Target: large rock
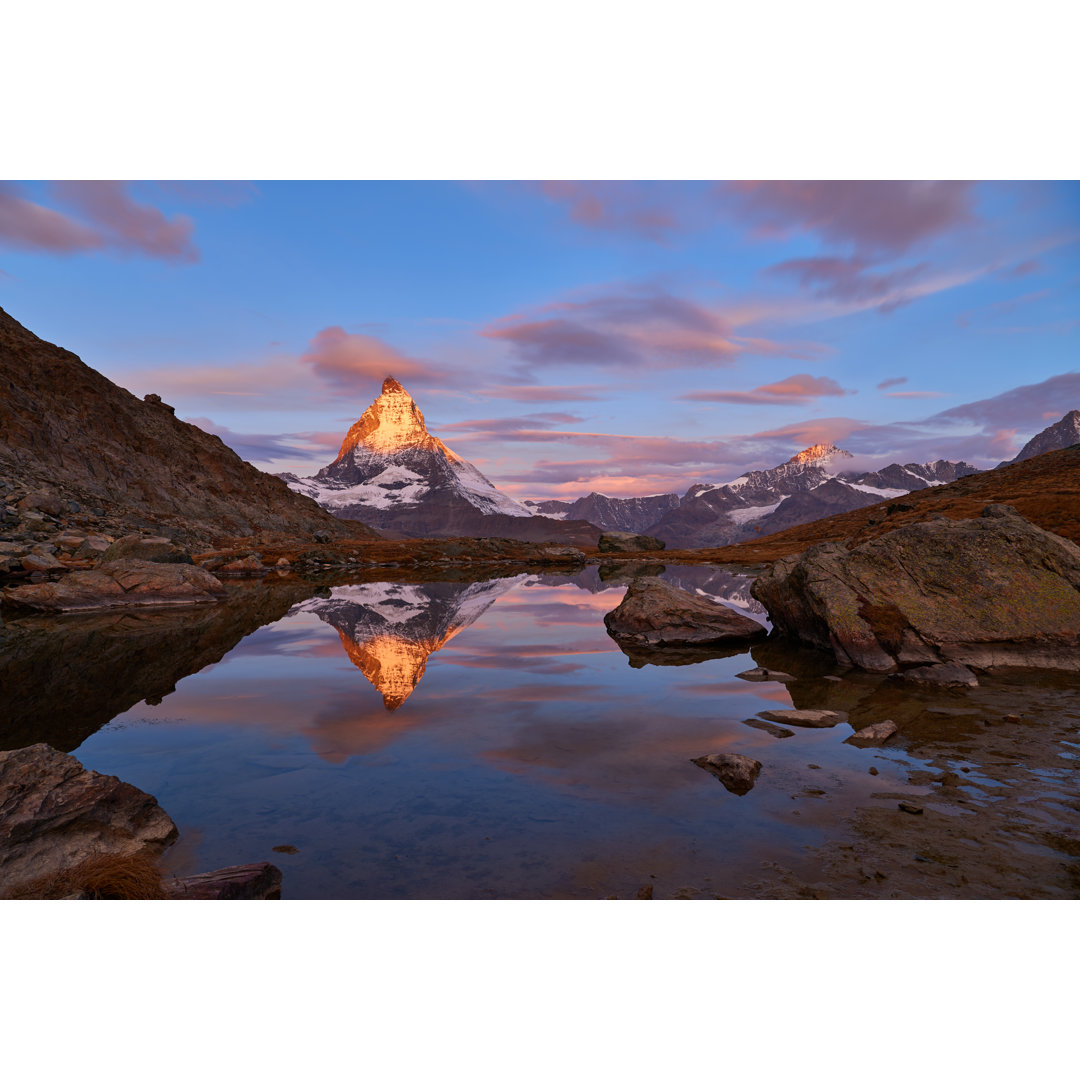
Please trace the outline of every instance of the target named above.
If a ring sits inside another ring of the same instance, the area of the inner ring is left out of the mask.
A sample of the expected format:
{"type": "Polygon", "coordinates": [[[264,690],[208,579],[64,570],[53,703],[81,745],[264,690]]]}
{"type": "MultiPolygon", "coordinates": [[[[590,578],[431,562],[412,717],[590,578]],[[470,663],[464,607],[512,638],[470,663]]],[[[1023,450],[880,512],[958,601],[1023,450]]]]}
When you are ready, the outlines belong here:
{"type": "Polygon", "coordinates": [[[85,769],[76,759],[40,743],[24,748],[0,753],[0,889],[5,891],[22,882],[64,870],[96,855],[160,854],[178,835],[175,824],[154,797],[116,778],[85,769]]]}
{"type": "Polygon", "coordinates": [[[832,652],[839,662],[874,671],[894,671],[901,665],[955,661],[975,667],[1025,666],[1080,670],[1080,549],[1069,540],[1031,524],[1009,507],[990,505],[979,519],[925,521],[902,527],[849,550],[839,544],[824,544],[777,561],[754,582],[750,593],[767,607],[775,629],[832,652]]]}
{"type": "Polygon", "coordinates": [[[636,552],[662,550],[665,548],[665,542],[655,537],[620,531],[609,531],[600,535],[597,546],[599,551],[603,553],[618,552],[636,552]]]}
{"type": "Polygon", "coordinates": [[[3,605],[27,611],[56,613],[125,607],[209,603],[217,600],[227,592],[221,582],[206,570],[182,563],[152,563],[129,560],[106,564],[101,569],[71,572],[59,581],[5,588],[2,595],[3,605]]]}
{"type": "Polygon", "coordinates": [[[191,564],[193,560],[187,548],[175,543],[167,537],[132,534],[119,538],[100,555],[100,563],[105,564],[113,562],[134,560],[161,563],[182,563],[191,564]]]}
{"type": "Polygon", "coordinates": [[[685,646],[704,646],[735,641],[747,641],[767,637],[767,631],[761,624],[723,605],[671,585],[659,578],[646,577],[632,580],[621,603],[604,617],[608,633],[622,645],[642,647],[685,646]]]}

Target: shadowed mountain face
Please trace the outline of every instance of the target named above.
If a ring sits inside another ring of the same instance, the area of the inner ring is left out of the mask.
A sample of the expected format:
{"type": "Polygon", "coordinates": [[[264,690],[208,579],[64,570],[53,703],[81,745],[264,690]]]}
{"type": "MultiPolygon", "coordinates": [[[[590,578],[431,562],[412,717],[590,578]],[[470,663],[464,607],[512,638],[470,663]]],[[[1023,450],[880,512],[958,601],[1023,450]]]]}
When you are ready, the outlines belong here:
{"type": "Polygon", "coordinates": [[[1080,411],[1074,409],[1067,413],[1061,420],[1045,429],[1030,440],[1012,460],[1000,463],[999,467],[1027,460],[1033,457],[1055,450],[1065,449],[1080,443],[1080,411]]]}
{"type": "Polygon", "coordinates": [[[679,505],[679,496],[673,493],[631,498],[613,498],[593,491],[589,495],[572,502],[558,500],[526,501],[526,505],[531,506],[536,513],[560,519],[583,519],[606,531],[627,531],[637,533],[647,533],[666,513],[679,505]]]}
{"type": "Polygon", "coordinates": [[[385,379],[380,395],[347,432],[336,460],[311,477],[299,478],[292,474],[280,474],[293,490],[310,497],[339,518],[364,522],[381,530],[412,537],[441,536],[501,537],[596,546],[600,530],[584,521],[561,521],[535,516],[532,511],[498,490],[475,468],[427,431],[423,415],[407,391],[394,378],[385,379]]]}
{"type": "Polygon", "coordinates": [[[19,486],[45,490],[112,517],[169,529],[171,534],[202,542],[225,536],[248,536],[258,532],[275,532],[308,538],[317,530],[341,537],[373,536],[370,530],[339,521],[274,477],[243,461],[217,437],[175,418],[172,408],[150,394],[144,402],[89,367],[70,351],[43,341],[0,308],[0,477],[17,481],[19,486]]]}
{"type": "Polygon", "coordinates": [[[382,582],[333,588],[329,598],[315,598],[298,605],[296,612],[310,612],[337,629],[348,657],[383,697],[387,710],[394,711],[408,699],[424,674],[428,657],[478,618],[495,600],[523,579],[516,577],[475,583],[435,582],[419,584],[382,582]]]}

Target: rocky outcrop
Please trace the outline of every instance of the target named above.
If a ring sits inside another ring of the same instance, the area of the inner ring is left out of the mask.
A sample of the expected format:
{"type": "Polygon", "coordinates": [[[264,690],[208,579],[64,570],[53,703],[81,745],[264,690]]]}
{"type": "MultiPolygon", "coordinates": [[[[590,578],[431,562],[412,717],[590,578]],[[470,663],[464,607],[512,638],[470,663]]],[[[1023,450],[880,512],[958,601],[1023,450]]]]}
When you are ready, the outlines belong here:
{"type": "Polygon", "coordinates": [[[40,339],[0,308],[0,479],[19,494],[14,525],[48,524],[51,517],[126,525],[114,535],[144,527],[206,544],[222,537],[274,533],[300,537],[322,529],[337,537],[373,537],[371,530],[335,518],[279,480],[243,461],[217,437],[179,419],[155,394],[142,401],[83,363],[75,354],[40,339]]]}
{"type": "Polygon", "coordinates": [[[979,668],[1019,665],[1080,670],[1080,547],[1023,519],[1010,507],[991,505],[975,520],[922,522],[900,528],[849,550],[838,544],[825,544],[777,561],[755,581],[751,593],[765,605],[777,631],[833,652],[839,662],[872,671],[895,671],[899,666],[953,661],[979,668]]]}
{"type": "Polygon", "coordinates": [[[601,553],[627,553],[664,550],[665,542],[654,537],[619,531],[605,532],[599,537],[597,545],[598,549],[601,553]]]}
{"type": "Polygon", "coordinates": [[[758,713],[759,717],[765,720],[798,727],[809,728],[831,728],[842,722],[848,722],[848,713],[841,711],[814,709],[784,709],[782,710],[766,710],[758,713]]]}
{"type": "Polygon", "coordinates": [[[215,602],[225,594],[225,588],[217,578],[202,568],[182,563],[153,563],[134,560],[123,560],[104,564],[100,570],[73,571],[56,581],[5,588],[2,594],[3,605],[17,610],[55,613],[102,610],[111,608],[210,603],[215,602]]]}
{"type": "Polygon", "coordinates": [[[622,647],[651,648],[675,646],[707,646],[737,642],[748,642],[766,637],[768,632],[761,624],[723,605],[673,586],[659,578],[645,577],[632,580],[621,603],[603,617],[608,632],[622,647]]]}
{"type": "Polygon", "coordinates": [[[194,563],[190,551],[185,547],[166,537],[131,534],[114,541],[99,557],[99,563],[106,563],[132,560],[161,563],[194,563]]]}
{"type": "Polygon", "coordinates": [[[718,753],[691,759],[692,763],[715,775],[728,791],[739,796],[745,795],[752,789],[762,768],[761,762],[743,755],[731,753],[718,753]]]}
{"type": "Polygon", "coordinates": [[[54,873],[98,855],[160,854],[178,835],[175,824],[154,797],[116,778],[85,769],[76,759],[41,743],[0,754],[0,889],[6,892],[21,882],[54,873]]]}

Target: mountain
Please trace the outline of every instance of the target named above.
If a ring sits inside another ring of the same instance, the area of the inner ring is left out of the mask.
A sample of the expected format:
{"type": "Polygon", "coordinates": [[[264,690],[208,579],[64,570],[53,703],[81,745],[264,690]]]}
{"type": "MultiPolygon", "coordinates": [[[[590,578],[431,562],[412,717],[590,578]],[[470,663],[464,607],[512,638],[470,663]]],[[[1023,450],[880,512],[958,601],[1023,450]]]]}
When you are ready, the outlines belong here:
{"type": "Polygon", "coordinates": [[[384,582],[335,587],[327,598],[316,598],[298,604],[292,612],[312,612],[337,630],[348,657],[382,696],[386,709],[393,712],[407,700],[425,673],[427,659],[457,634],[474,622],[497,598],[523,580],[522,576],[474,583],[432,582],[419,584],[384,582]]]}
{"type": "Polygon", "coordinates": [[[533,511],[498,490],[475,468],[427,431],[424,417],[413,399],[396,379],[386,378],[381,393],[346,434],[336,459],[312,477],[301,478],[289,473],[278,474],[294,491],[308,496],[339,518],[360,521],[376,528],[411,537],[442,536],[502,537],[595,546],[600,530],[584,521],[559,521],[534,515],[533,511]]]}
{"type": "Polygon", "coordinates": [[[537,501],[525,500],[525,504],[537,514],[562,519],[583,519],[604,530],[626,531],[645,534],[666,512],[679,505],[679,496],[675,493],[632,498],[613,498],[594,491],[586,496],[571,502],[556,500],[537,501]]]}
{"type": "Polygon", "coordinates": [[[1080,410],[1071,410],[1061,420],[1045,429],[1030,440],[1013,459],[999,464],[998,468],[1026,460],[1050,451],[1064,449],[1080,443],[1080,410]]]}
{"type": "Polygon", "coordinates": [[[923,464],[891,465],[877,472],[840,471],[853,455],[831,444],[818,444],[797,453],[786,462],[772,469],[751,471],[724,485],[693,485],[683,498],[650,529],[650,534],[664,540],[669,548],[700,548],[732,544],[872,504],[917,489],[938,485],[979,471],[968,464],[939,461],[923,464]]]}
{"type": "Polygon", "coordinates": [[[88,514],[101,529],[126,530],[149,527],[194,542],[211,542],[220,537],[277,533],[299,538],[322,532],[334,537],[372,537],[371,530],[342,522],[294,492],[280,480],[243,461],[217,437],[175,418],[172,408],[153,395],[140,400],[82,362],[74,353],[40,339],[0,308],[0,491],[7,492],[9,503],[21,495],[44,492],[59,498],[75,514],[88,514]]]}

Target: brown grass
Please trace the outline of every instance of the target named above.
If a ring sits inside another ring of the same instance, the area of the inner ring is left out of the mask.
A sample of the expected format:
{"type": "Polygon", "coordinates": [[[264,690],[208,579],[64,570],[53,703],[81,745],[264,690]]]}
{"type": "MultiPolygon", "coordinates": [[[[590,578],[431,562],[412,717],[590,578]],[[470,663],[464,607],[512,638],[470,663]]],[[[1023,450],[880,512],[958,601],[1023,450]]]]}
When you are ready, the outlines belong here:
{"type": "Polygon", "coordinates": [[[0,894],[0,899],[21,900],[56,900],[76,894],[85,899],[102,900],[159,900],[168,898],[162,884],[161,871],[155,858],[145,854],[130,855],[94,855],[77,865],[21,883],[0,894]]]}

